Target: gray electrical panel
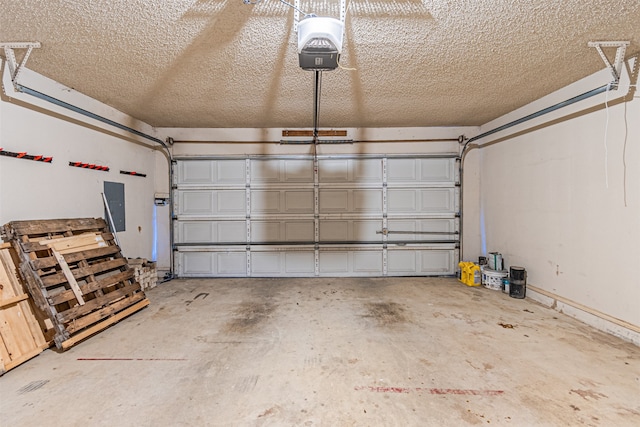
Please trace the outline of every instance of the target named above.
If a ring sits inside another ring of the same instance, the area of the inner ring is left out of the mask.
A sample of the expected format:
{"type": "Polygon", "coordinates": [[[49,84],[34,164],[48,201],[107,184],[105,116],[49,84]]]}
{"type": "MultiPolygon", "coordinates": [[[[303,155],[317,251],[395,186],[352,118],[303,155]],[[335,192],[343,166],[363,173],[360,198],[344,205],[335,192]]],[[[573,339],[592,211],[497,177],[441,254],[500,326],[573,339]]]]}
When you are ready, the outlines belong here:
{"type": "MultiPolygon", "coordinates": [[[[104,181],[104,194],[106,198],[113,221],[115,229],[114,231],[119,232],[125,231],[125,191],[123,183],[110,182],[104,181]]],[[[105,219],[109,220],[108,213],[105,208],[105,219]]]]}

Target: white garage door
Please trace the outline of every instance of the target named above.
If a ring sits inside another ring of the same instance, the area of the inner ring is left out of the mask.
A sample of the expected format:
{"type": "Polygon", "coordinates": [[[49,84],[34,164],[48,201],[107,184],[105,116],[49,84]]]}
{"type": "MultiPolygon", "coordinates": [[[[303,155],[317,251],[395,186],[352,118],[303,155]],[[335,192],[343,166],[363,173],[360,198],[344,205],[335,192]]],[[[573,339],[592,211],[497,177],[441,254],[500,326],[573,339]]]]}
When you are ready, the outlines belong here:
{"type": "Polygon", "coordinates": [[[458,262],[459,230],[459,200],[457,155],[437,156],[352,156],[302,157],[198,158],[178,159],[174,169],[174,211],[175,271],[179,277],[221,277],[406,276],[453,275],[458,262]]]}

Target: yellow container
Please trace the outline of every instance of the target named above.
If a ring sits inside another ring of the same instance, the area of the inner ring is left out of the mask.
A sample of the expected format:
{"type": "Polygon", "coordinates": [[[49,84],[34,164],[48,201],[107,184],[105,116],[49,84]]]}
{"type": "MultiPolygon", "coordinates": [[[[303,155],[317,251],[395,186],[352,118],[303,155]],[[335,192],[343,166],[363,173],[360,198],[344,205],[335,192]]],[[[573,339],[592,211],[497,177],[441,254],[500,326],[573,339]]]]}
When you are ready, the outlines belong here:
{"type": "Polygon", "coordinates": [[[463,262],[458,263],[461,271],[460,281],[468,286],[481,286],[481,273],[480,266],[472,262],[463,262]]]}

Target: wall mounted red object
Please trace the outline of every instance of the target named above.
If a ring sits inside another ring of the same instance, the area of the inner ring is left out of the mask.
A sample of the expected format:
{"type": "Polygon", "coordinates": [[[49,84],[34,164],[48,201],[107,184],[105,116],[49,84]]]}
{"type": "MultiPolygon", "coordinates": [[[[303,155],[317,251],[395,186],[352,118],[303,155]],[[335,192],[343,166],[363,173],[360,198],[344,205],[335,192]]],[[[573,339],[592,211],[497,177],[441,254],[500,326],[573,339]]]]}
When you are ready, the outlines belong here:
{"type": "Polygon", "coordinates": [[[109,171],[109,167],[100,165],[84,163],[80,162],[69,162],[69,166],[77,167],[82,168],[101,171],[109,171]]]}
{"type": "Polygon", "coordinates": [[[131,175],[133,176],[146,177],[146,174],[138,173],[140,172],[130,171],[126,171],[120,170],[120,174],[131,175]]]}
{"type": "Polygon", "coordinates": [[[0,155],[22,159],[38,161],[46,163],[52,163],[53,157],[46,157],[42,155],[30,155],[25,152],[14,152],[6,151],[2,148],[0,148],[0,155]]]}

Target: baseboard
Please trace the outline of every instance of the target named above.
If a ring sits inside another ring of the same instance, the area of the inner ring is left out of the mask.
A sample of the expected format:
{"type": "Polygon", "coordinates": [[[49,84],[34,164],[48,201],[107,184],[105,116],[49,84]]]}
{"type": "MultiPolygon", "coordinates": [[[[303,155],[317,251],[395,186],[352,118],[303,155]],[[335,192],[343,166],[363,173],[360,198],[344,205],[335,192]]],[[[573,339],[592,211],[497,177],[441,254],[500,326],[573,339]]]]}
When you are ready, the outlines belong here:
{"type": "Polygon", "coordinates": [[[616,318],[565,298],[534,286],[527,285],[526,294],[527,297],[559,312],[565,314],[608,334],[618,337],[635,345],[640,347],[640,327],[616,318]]]}

